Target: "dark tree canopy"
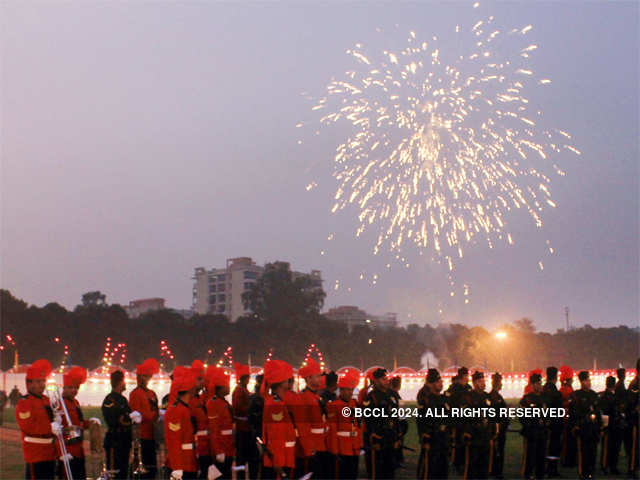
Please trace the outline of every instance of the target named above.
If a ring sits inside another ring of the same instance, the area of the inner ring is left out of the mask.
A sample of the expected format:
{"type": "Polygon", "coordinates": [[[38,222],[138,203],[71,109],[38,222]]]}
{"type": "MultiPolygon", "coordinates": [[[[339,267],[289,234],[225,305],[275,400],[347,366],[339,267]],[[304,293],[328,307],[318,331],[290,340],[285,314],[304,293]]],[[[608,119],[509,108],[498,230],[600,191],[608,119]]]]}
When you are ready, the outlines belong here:
{"type": "Polygon", "coordinates": [[[164,367],[171,370],[176,364],[188,364],[196,357],[211,362],[219,360],[227,347],[232,345],[234,360],[261,365],[272,347],[274,356],[300,366],[309,345],[314,342],[322,351],[328,367],[333,368],[349,365],[364,368],[378,364],[391,368],[395,365],[420,369],[422,356],[430,351],[431,365],[445,368],[455,364],[499,370],[526,371],[551,365],[567,364],[576,369],[597,368],[634,367],[639,353],[640,332],[625,326],[606,328],[585,327],[556,333],[536,332],[532,321],[517,320],[501,327],[507,337],[499,338],[483,327],[454,324],[426,325],[413,324],[406,327],[380,329],[365,325],[353,327],[350,332],[344,324],[326,319],[319,313],[325,293],[293,277],[287,268],[276,265],[272,270],[267,272],[266,278],[247,300],[257,311],[232,323],[223,315],[195,315],[187,319],[169,309],[150,312],[137,318],[129,318],[121,305],[89,305],[69,311],[55,302],[42,307],[34,306],[14,297],[6,290],[0,290],[0,339],[4,348],[0,353],[0,368],[7,369],[12,365],[15,349],[5,338],[8,333],[15,339],[21,363],[30,363],[42,356],[58,366],[62,360],[64,343],[70,346],[71,362],[91,368],[99,367],[107,336],[115,343],[127,343],[126,368],[133,368],[147,357],[160,357],[160,341],[165,340],[175,356],[174,360],[163,359],[164,367]],[[60,338],[59,344],[52,341],[56,337],[60,338]]]}

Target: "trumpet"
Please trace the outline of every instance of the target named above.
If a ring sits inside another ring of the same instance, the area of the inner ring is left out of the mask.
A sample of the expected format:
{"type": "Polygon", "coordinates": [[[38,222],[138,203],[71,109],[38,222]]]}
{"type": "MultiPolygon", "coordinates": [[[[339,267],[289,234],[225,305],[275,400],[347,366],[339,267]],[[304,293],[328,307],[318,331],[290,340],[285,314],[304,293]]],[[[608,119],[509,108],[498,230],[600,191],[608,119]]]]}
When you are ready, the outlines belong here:
{"type": "MultiPolygon", "coordinates": [[[[63,399],[56,384],[54,390],[49,394],[50,401],[50,405],[57,420],[61,419],[63,414],[64,414],[68,424],[70,427],[72,425],[63,399]]],[[[67,480],[72,480],[72,474],[64,437],[61,431],[56,434],[62,456],[61,457],[65,471],[66,477],[67,480]]]]}
{"type": "Polygon", "coordinates": [[[135,469],[133,470],[132,474],[134,478],[140,478],[149,472],[142,462],[141,447],[140,428],[140,424],[134,423],[132,428],[133,428],[134,445],[133,456],[133,465],[135,465],[135,469]]]}

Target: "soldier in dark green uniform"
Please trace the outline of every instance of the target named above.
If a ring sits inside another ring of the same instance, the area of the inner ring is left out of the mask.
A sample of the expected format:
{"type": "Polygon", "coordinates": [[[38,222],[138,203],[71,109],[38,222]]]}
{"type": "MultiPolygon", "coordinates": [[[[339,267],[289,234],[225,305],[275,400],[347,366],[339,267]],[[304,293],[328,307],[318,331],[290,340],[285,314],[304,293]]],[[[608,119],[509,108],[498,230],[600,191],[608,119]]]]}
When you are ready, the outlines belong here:
{"type": "Polygon", "coordinates": [[[417,420],[418,432],[422,447],[418,465],[417,479],[448,479],[448,470],[450,434],[447,427],[450,414],[450,408],[446,401],[446,397],[441,394],[443,383],[438,370],[429,368],[425,385],[420,391],[417,398],[420,416],[417,420]]]}
{"type": "MultiPolygon", "coordinates": [[[[503,475],[504,457],[505,453],[506,435],[510,420],[508,416],[498,417],[493,419],[494,427],[495,431],[493,441],[493,457],[490,461],[490,475],[497,479],[502,479],[503,475]]],[[[502,386],[502,375],[497,372],[492,375],[492,388],[489,394],[491,405],[498,414],[500,408],[507,408],[507,404],[500,393],[502,386]]]]}
{"type": "MultiPolygon", "coordinates": [[[[488,479],[489,469],[490,443],[493,436],[493,429],[494,425],[490,423],[488,415],[481,415],[468,419],[463,437],[463,441],[465,445],[465,453],[468,457],[468,470],[466,478],[479,479],[488,479]]],[[[491,401],[488,393],[485,392],[486,384],[483,372],[477,371],[472,375],[473,388],[468,394],[468,402],[467,406],[474,409],[491,407],[491,401]]]]}
{"type": "MultiPolygon", "coordinates": [[[[547,419],[540,417],[529,417],[525,416],[519,419],[523,426],[522,431],[524,438],[524,479],[540,479],[544,478],[545,472],[545,461],[547,437],[547,419]]],[[[545,408],[546,406],[541,379],[540,373],[533,373],[528,380],[533,390],[523,397],[520,402],[520,407],[531,408],[545,408]]]]}
{"type": "Polygon", "coordinates": [[[371,479],[393,479],[396,466],[396,449],[399,442],[400,430],[397,416],[392,415],[392,409],[399,407],[396,398],[389,390],[389,382],[386,369],[379,368],[373,374],[373,387],[366,396],[363,402],[363,408],[368,409],[378,408],[385,416],[365,417],[366,428],[365,447],[371,453],[367,457],[371,467],[371,479]]]}
{"type": "MultiPolygon", "coordinates": [[[[562,434],[564,427],[564,418],[548,418],[549,429],[548,427],[547,452],[547,476],[550,478],[559,476],[558,465],[562,450],[562,434]]],[[[557,388],[556,383],[558,379],[558,369],[553,366],[547,368],[546,373],[546,381],[543,390],[546,406],[550,408],[562,408],[563,404],[562,394],[557,388]]]]}
{"type": "Polygon", "coordinates": [[[128,479],[129,457],[132,441],[132,420],[130,416],[131,412],[127,399],[122,394],[126,388],[123,371],[117,370],[111,373],[111,380],[112,391],[105,398],[102,404],[102,413],[108,428],[104,440],[104,446],[106,457],[106,464],[107,470],[115,470],[114,479],[128,479]]]}
{"type": "MultiPolygon", "coordinates": [[[[466,406],[467,396],[471,389],[468,383],[468,369],[465,367],[460,367],[457,374],[453,379],[451,384],[445,393],[447,399],[447,403],[453,408],[462,408],[466,406]]],[[[465,446],[463,442],[464,425],[461,420],[452,423],[452,437],[453,443],[451,455],[452,455],[452,462],[458,474],[462,474],[465,466],[465,446]]]]}
{"type": "Polygon", "coordinates": [[[626,418],[630,427],[631,435],[631,449],[630,449],[628,473],[633,478],[637,478],[638,466],[640,458],[640,376],[640,359],[638,359],[636,365],[636,376],[629,386],[627,391],[626,412],[626,418]]]}
{"type": "Polygon", "coordinates": [[[601,444],[601,467],[604,474],[610,473],[615,474],[619,473],[617,469],[618,457],[620,444],[618,440],[619,437],[620,417],[616,402],[615,386],[616,380],[613,376],[606,377],[606,389],[598,394],[598,404],[603,420],[603,432],[601,444]]]}
{"type": "Polygon", "coordinates": [[[581,371],[578,376],[581,386],[581,388],[573,393],[573,400],[570,404],[570,409],[569,414],[571,425],[571,430],[578,440],[578,474],[581,479],[589,479],[593,478],[598,444],[602,422],[600,410],[598,404],[598,395],[592,390],[588,371],[581,371]]]}

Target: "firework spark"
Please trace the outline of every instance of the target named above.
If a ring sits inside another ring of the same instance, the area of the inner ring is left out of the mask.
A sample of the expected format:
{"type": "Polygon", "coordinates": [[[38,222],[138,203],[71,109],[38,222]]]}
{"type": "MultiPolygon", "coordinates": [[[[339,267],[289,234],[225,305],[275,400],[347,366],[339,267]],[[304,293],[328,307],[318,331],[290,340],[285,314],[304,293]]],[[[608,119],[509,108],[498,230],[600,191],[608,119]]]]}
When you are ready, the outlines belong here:
{"type": "Polygon", "coordinates": [[[580,155],[565,131],[542,129],[542,114],[529,99],[528,90],[551,83],[548,78],[537,79],[528,62],[539,46],[526,41],[532,25],[502,33],[490,16],[469,28],[455,27],[457,42],[441,42],[435,37],[423,40],[413,31],[409,32],[406,47],[396,52],[384,50],[376,54],[368,53],[361,43],[346,51],[357,64],[341,78],[331,81],[327,88],[327,95],[319,99],[311,109],[321,112],[323,125],[346,121],[352,128],[352,134],[335,150],[333,174],[338,184],[331,213],[354,206],[358,222],[356,236],[373,229],[378,237],[373,247],[374,255],[387,248],[408,267],[401,253],[409,245],[423,252],[430,249],[436,258],[444,260],[450,271],[454,269],[453,258],[463,258],[465,244],[482,240],[492,249],[497,239],[513,245],[513,235],[508,230],[507,211],[525,210],[538,227],[542,227],[542,209],[557,206],[552,199],[549,174],[565,174],[550,158],[564,150],[580,155]],[[472,46],[466,52],[461,45],[472,46]]]}

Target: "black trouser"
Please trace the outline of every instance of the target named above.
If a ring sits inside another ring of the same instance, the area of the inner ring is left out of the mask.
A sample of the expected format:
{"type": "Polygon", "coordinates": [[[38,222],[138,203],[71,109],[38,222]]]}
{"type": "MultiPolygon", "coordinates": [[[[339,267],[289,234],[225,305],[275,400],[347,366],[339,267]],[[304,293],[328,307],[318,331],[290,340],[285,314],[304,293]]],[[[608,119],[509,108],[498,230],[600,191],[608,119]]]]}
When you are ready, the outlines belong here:
{"type": "Polygon", "coordinates": [[[483,443],[479,444],[473,444],[469,446],[469,463],[468,478],[473,479],[487,479],[488,477],[490,447],[488,443],[483,443]]]}
{"type": "Polygon", "coordinates": [[[255,480],[262,476],[262,459],[258,457],[251,457],[248,462],[248,470],[250,480],[255,480]]]}
{"type": "Polygon", "coordinates": [[[128,477],[130,445],[124,445],[112,447],[105,447],[106,464],[107,470],[113,470],[117,471],[113,475],[113,479],[127,479],[128,477]]]}
{"type": "Polygon", "coordinates": [[[338,479],[353,480],[357,479],[358,475],[359,455],[338,455],[336,463],[337,474],[336,476],[338,479]]]}
{"type": "Polygon", "coordinates": [[[335,469],[335,456],[330,453],[326,451],[318,451],[314,456],[313,468],[312,470],[314,473],[313,477],[319,479],[335,479],[336,474],[335,469]]]}
{"type": "Polygon", "coordinates": [[[227,480],[231,479],[232,471],[232,466],[234,458],[233,457],[225,456],[224,462],[220,462],[216,461],[214,462],[216,466],[222,475],[220,478],[222,480],[227,480]]]}
{"type": "Polygon", "coordinates": [[[562,465],[565,467],[575,467],[577,464],[577,448],[576,437],[573,435],[568,427],[565,427],[563,434],[563,446],[562,465]]]}
{"type": "Polygon", "coordinates": [[[242,465],[248,462],[251,454],[251,444],[254,438],[250,431],[237,431],[236,436],[236,465],[242,465]]]}
{"type": "Polygon", "coordinates": [[[609,426],[605,431],[602,437],[601,456],[601,466],[604,472],[616,472],[618,468],[618,462],[620,449],[622,441],[622,431],[609,426]]]}
{"type": "Polygon", "coordinates": [[[456,469],[461,474],[465,465],[466,450],[465,445],[463,440],[462,431],[459,427],[458,429],[457,427],[455,435],[455,446],[454,459],[453,463],[456,469]]]}
{"type": "MultiPolygon", "coordinates": [[[[148,472],[148,473],[141,476],[142,479],[154,479],[156,475],[157,468],[157,464],[156,445],[155,440],[141,439],[140,441],[141,459],[142,463],[148,472]]],[[[134,470],[138,465],[133,465],[134,470]]]]}
{"type": "Polygon", "coordinates": [[[417,475],[418,480],[421,480],[425,478],[425,468],[429,468],[426,473],[426,478],[431,479],[444,479],[448,478],[448,466],[450,453],[448,449],[445,449],[440,446],[436,447],[434,445],[428,449],[428,464],[425,464],[426,452],[424,447],[419,457],[417,475]]]}
{"type": "Polygon", "coordinates": [[[547,463],[547,474],[550,476],[558,476],[558,466],[562,451],[562,437],[563,425],[562,420],[559,421],[555,420],[552,424],[548,433],[547,450],[547,455],[550,457],[558,457],[558,460],[549,459],[547,463]]]}
{"type": "MultiPolygon", "coordinates": [[[[263,465],[262,470],[261,479],[270,480],[275,480],[277,477],[278,479],[275,469],[271,467],[267,467],[263,465]]],[[[284,468],[283,471],[287,477],[291,477],[293,473],[292,469],[288,468],[284,468]]]]}
{"type": "Polygon", "coordinates": [[[505,455],[506,431],[501,431],[500,433],[494,441],[493,453],[492,470],[490,473],[492,476],[499,477],[503,477],[503,471],[505,455]]]}
{"type": "Polygon", "coordinates": [[[377,450],[375,445],[367,461],[370,463],[371,475],[367,478],[384,479],[393,479],[394,477],[396,450],[391,446],[377,450]]]}
{"type": "Polygon", "coordinates": [[[186,480],[192,479],[193,480],[197,479],[198,475],[197,476],[197,472],[190,472],[184,471],[183,474],[182,478],[186,480]]]}
{"type": "Polygon", "coordinates": [[[595,464],[597,453],[597,437],[591,433],[580,435],[580,449],[581,465],[579,465],[579,474],[582,479],[593,475],[595,470],[595,464]]]}
{"type": "MultiPolygon", "coordinates": [[[[86,479],[85,457],[74,457],[69,461],[71,473],[73,480],[81,480],[86,479]]],[[[61,479],[66,479],[66,472],[62,461],[58,460],[57,464],[58,477],[61,479]]]]}
{"type": "Polygon", "coordinates": [[[52,460],[53,461],[49,461],[30,463],[26,463],[25,474],[25,480],[49,480],[53,479],[55,475],[56,461],[52,460]]]}
{"type": "Polygon", "coordinates": [[[198,459],[199,469],[199,473],[198,478],[204,480],[206,480],[208,476],[208,469],[212,462],[212,460],[211,456],[205,455],[207,456],[199,456],[198,459]]]}
{"type": "Polygon", "coordinates": [[[526,479],[535,476],[535,478],[540,479],[544,478],[545,472],[546,440],[545,432],[539,432],[525,436],[525,441],[526,445],[524,478],[526,479]]]}

